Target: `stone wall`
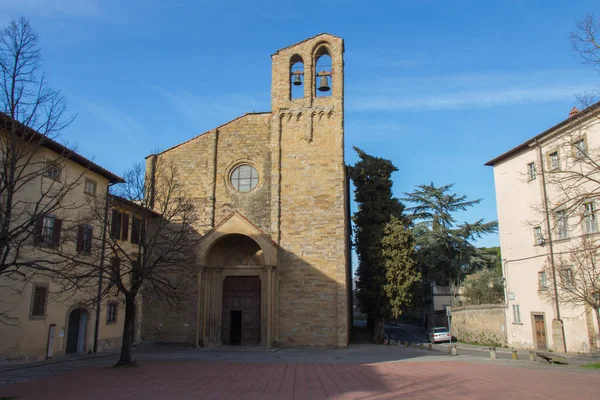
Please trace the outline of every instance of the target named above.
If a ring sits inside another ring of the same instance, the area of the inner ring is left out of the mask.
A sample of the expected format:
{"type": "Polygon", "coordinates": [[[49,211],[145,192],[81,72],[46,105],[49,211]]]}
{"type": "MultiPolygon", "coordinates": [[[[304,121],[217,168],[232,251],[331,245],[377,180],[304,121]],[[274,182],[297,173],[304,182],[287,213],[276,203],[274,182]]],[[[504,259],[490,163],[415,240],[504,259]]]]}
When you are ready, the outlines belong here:
{"type": "Polygon", "coordinates": [[[283,250],[278,268],[279,278],[279,308],[278,339],[281,346],[346,347],[348,340],[348,317],[347,256],[346,252],[347,226],[345,203],[346,187],[344,156],[343,105],[343,40],[329,35],[321,35],[279,51],[273,55],[272,112],[272,148],[280,149],[272,163],[273,188],[272,193],[273,214],[271,220],[277,223],[272,232],[283,250]],[[329,97],[317,97],[314,83],[315,76],[314,66],[320,53],[325,51],[331,56],[332,89],[329,97]],[[289,100],[291,59],[300,55],[304,63],[304,98],[289,100]]]}
{"type": "Polygon", "coordinates": [[[491,305],[476,305],[454,308],[452,311],[452,333],[457,339],[461,341],[486,345],[504,345],[507,343],[505,322],[505,305],[501,304],[493,304],[491,305]]]}

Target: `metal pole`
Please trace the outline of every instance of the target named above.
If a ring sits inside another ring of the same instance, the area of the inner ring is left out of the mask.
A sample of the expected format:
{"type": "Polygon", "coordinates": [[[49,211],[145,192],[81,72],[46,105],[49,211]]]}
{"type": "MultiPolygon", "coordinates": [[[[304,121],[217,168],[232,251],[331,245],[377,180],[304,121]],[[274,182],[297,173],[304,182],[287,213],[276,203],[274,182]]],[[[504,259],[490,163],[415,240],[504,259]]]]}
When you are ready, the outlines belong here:
{"type": "Polygon", "coordinates": [[[95,326],[94,333],[93,352],[96,353],[97,352],[99,331],[100,317],[101,303],[102,292],[103,270],[105,255],[106,240],[106,236],[109,202],[109,191],[112,184],[109,183],[106,190],[106,194],[104,212],[104,217],[102,231],[102,238],[100,258],[99,264],[98,281],[97,296],[96,307],[95,326]]]}
{"type": "Polygon", "coordinates": [[[543,191],[544,201],[544,206],[546,217],[546,221],[551,262],[553,278],[554,293],[556,312],[556,319],[560,322],[564,351],[566,354],[567,350],[566,341],[563,321],[562,320],[560,314],[559,300],[556,279],[556,273],[554,253],[553,247],[552,232],[550,222],[550,215],[548,205],[548,200],[545,176],[544,162],[541,145],[536,139],[535,142],[537,144],[540,161],[543,191]]]}

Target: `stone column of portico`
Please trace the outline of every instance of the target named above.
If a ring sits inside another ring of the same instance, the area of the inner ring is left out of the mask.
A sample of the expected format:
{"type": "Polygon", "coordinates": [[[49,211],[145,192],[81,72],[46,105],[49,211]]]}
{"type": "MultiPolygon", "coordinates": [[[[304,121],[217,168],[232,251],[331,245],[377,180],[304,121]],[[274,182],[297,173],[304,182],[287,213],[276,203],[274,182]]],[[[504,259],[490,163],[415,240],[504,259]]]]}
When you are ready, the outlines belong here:
{"type": "Polygon", "coordinates": [[[203,315],[201,316],[202,332],[202,340],[205,346],[220,344],[220,318],[222,302],[222,288],[223,280],[221,270],[213,268],[205,268],[203,272],[203,286],[202,290],[203,302],[203,315]]]}
{"type": "Polygon", "coordinates": [[[267,299],[268,303],[266,308],[267,312],[267,322],[266,347],[269,348],[273,346],[274,320],[274,314],[273,307],[275,299],[274,287],[275,271],[275,266],[269,265],[267,268],[267,284],[265,289],[267,290],[267,299]]]}
{"type": "MultiPolygon", "coordinates": [[[[201,303],[202,287],[202,269],[200,268],[197,275],[197,301],[196,326],[195,343],[195,347],[199,347],[200,341],[200,333],[203,332],[203,328],[204,324],[201,317],[205,313],[201,312],[202,301],[201,303]]],[[[204,346],[204,335],[203,337],[202,343],[204,346]]]]}

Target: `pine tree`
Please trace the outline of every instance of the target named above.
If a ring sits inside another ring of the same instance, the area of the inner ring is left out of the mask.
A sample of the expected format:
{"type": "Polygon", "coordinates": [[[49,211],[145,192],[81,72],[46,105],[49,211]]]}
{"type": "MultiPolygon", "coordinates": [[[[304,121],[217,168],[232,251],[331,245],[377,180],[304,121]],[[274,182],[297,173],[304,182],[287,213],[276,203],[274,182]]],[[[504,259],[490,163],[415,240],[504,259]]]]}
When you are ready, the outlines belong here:
{"type": "Polygon", "coordinates": [[[450,193],[453,185],[448,185],[437,187],[432,183],[428,185],[419,185],[415,191],[406,194],[404,201],[415,204],[407,209],[410,218],[414,224],[413,232],[417,249],[417,261],[424,278],[428,281],[435,281],[439,284],[444,285],[459,281],[461,277],[477,269],[477,265],[481,265],[490,258],[489,254],[474,246],[472,242],[486,234],[497,232],[497,221],[486,222],[482,219],[471,223],[456,224],[454,213],[467,210],[480,203],[482,199],[472,200],[467,200],[467,196],[450,193]]]}

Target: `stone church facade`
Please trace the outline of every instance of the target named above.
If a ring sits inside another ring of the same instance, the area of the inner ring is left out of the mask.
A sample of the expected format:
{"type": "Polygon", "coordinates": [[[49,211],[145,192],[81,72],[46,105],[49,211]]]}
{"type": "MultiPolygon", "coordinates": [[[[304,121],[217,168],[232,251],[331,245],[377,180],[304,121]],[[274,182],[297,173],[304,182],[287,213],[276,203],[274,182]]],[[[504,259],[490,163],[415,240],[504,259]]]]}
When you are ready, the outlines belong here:
{"type": "Polygon", "coordinates": [[[349,339],[350,282],[348,184],[344,160],[344,44],[342,39],[328,34],[321,34],[280,50],[272,55],[272,111],[260,113],[248,113],[163,152],[146,158],[148,169],[158,159],[177,165],[179,182],[196,205],[201,217],[194,229],[199,235],[193,275],[183,277],[193,288],[193,295],[187,297],[177,312],[152,298],[144,299],[142,341],[186,342],[206,346],[229,344],[295,347],[346,347],[349,339]],[[318,62],[330,58],[330,64],[320,67],[318,62]],[[322,97],[323,83],[331,89],[322,97]]]}

